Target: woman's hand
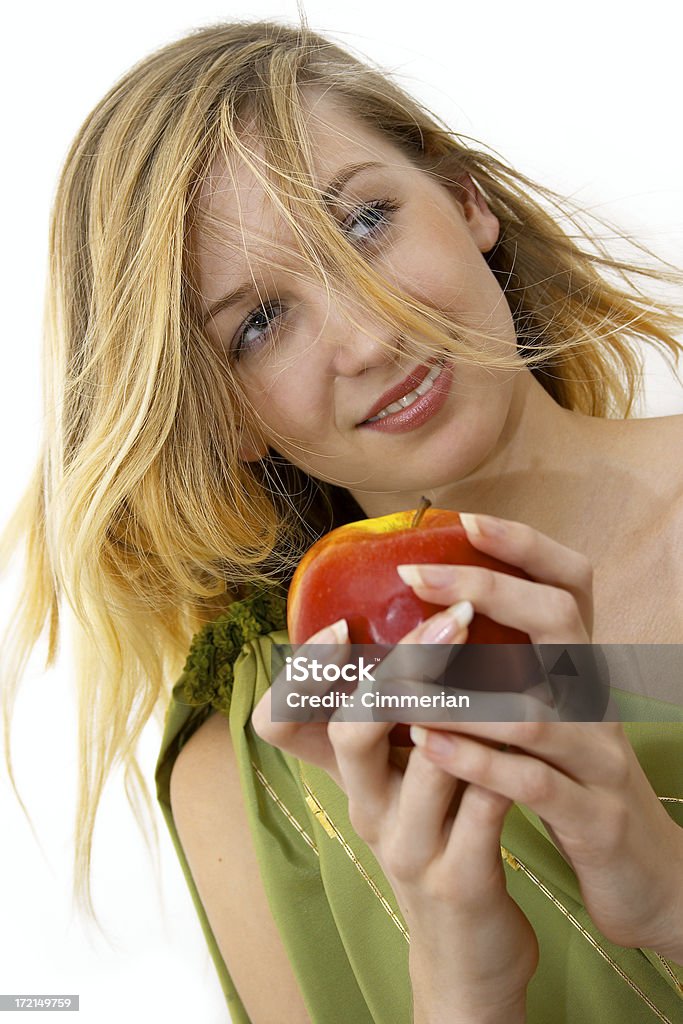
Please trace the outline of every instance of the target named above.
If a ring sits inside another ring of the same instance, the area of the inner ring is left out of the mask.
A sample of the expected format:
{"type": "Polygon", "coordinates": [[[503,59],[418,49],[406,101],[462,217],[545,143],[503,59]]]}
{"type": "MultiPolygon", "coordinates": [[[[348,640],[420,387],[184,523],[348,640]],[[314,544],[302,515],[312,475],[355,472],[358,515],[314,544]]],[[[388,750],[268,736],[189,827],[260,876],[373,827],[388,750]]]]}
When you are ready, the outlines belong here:
{"type": "MultiPolygon", "coordinates": [[[[424,1020],[434,1024],[521,1024],[525,1019],[525,991],[539,961],[535,933],[522,911],[507,893],[500,847],[500,832],[511,800],[476,785],[464,785],[423,755],[421,750],[413,748],[404,773],[391,762],[389,736],[394,722],[271,722],[271,704],[277,680],[252,713],[252,723],[261,738],[301,758],[326,769],[348,796],[349,816],[354,829],[374,853],[394,891],[411,935],[410,966],[416,1024],[424,1020]]],[[[433,616],[402,639],[401,643],[419,643],[426,630],[440,624],[446,628],[440,643],[462,643],[466,633],[450,610],[433,616]]],[[[338,660],[344,661],[344,634],[317,634],[296,652],[305,655],[312,645],[337,643],[338,660]]]]}
{"type": "Polygon", "coordinates": [[[388,733],[393,723],[331,722],[328,728],[344,790],[349,796],[349,816],[355,831],[372,850],[391,885],[411,935],[410,968],[416,1021],[477,1024],[486,1021],[508,1024],[525,1021],[525,991],[538,963],[538,947],[534,931],[522,911],[507,893],[500,844],[504,818],[512,801],[475,785],[463,785],[416,749],[411,752],[404,773],[389,761],[388,733]]]}
{"type": "MultiPolygon", "coordinates": [[[[618,945],[650,948],[679,963],[683,957],[683,832],[666,813],[642,769],[621,725],[614,722],[445,722],[416,734],[423,756],[460,779],[528,806],[538,814],[577,875],[587,910],[602,933],[618,945]],[[503,751],[490,741],[511,747],[503,751]]],[[[422,599],[439,605],[468,598],[475,608],[501,623],[526,631],[534,643],[590,643],[592,624],[592,572],[585,558],[524,524],[476,516],[481,526],[495,526],[497,532],[467,533],[476,548],[524,569],[535,579],[531,582],[472,566],[416,566],[400,574],[422,599]],[[420,583],[414,570],[425,577],[420,583]]]]}

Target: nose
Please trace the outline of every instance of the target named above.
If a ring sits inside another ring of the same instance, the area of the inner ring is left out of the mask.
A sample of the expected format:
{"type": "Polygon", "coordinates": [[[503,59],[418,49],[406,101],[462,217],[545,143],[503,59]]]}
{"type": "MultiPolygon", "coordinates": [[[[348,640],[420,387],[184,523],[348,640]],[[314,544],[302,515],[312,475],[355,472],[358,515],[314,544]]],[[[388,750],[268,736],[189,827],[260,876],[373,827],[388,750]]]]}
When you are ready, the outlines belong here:
{"type": "Polygon", "coordinates": [[[319,332],[319,342],[325,354],[329,371],[335,375],[352,377],[376,366],[383,366],[398,362],[401,352],[400,334],[389,326],[383,323],[366,302],[324,294],[321,303],[321,320],[319,332]]]}

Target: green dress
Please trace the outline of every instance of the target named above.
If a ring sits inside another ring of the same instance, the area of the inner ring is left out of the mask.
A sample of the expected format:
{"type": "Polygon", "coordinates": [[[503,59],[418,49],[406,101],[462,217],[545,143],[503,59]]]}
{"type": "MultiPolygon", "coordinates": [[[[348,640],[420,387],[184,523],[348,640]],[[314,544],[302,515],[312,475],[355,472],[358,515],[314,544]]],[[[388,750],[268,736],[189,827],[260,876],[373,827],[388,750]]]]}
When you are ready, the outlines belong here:
{"type": "MultiPolygon", "coordinates": [[[[346,796],[326,773],[263,742],[250,727],[251,712],[270,685],[269,672],[271,642],[287,643],[285,599],[277,594],[264,593],[237,603],[195,637],[182,675],[174,687],[155,775],[157,794],[235,1024],[251,1024],[217,946],[180,843],[170,807],[169,782],[174,760],[186,741],[214,710],[228,717],[250,827],[267,898],[314,1024],[412,1024],[412,1005],[408,963],[409,935],[391,888],[374,857],[349,824],[346,796]]],[[[516,804],[507,815],[501,846],[509,890],[531,922],[539,939],[540,963],[528,990],[527,1024],[638,1024],[683,1022],[683,969],[646,950],[617,947],[599,933],[583,907],[575,875],[552,843],[540,820],[530,810],[516,804]]],[[[683,827],[682,711],[677,722],[658,723],[656,701],[617,691],[615,697],[629,717],[643,720],[624,726],[656,792],[673,819],[683,827]]]]}

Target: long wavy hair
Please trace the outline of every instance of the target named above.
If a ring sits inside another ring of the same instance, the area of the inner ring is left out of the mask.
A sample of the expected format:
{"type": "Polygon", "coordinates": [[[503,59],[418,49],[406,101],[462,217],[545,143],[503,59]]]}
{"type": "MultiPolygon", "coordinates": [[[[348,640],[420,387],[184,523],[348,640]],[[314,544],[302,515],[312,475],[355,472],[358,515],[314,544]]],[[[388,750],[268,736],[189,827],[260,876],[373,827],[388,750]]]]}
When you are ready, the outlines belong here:
{"type": "Polygon", "coordinates": [[[80,771],[75,830],[74,899],[96,920],[89,884],[93,828],[104,783],[113,767],[124,766],[127,797],[143,833],[154,809],[135,754],[141,731],[152,714],[161,722],[172,682],[182,668],[193,632],[257,587],[285,587],[303,551],[323,532],[364,514],[342,487],[310,478],[272,450],[255,465],[239,460],[239,438],[252,416],[228,361],[206,335],[187,241],[198,217],[198,193],[211,162],[220,155],[246,160],[290,226],[310,269],[332,292],[340,280],[358,290],[383,322],[432,350],[489,365],[519,369],[519,357],[559,405],[591,416],[629,416],[640,384],[640,343],[656,346],[678,363],[681,310],[642,291],[639,281],[681,283],[681,274],[638,245],[639,259],[611,257],[600,238],[605,224],[518,172],[484,147],[454,133],[380,69],[310,30],[304,19],[295,27],[271,21],[221,23],[199,29],[155,52],[128,71],[87,117],[65,159],[51,213],[45,330],[43,443],[33,477],[2,538],[2,561],[24,549],[23,586],[3,644],[3,706],[7,768],[18,798],[11,764],[10,727],[16,692],[32,651],[46,634],[49,665],[53,663],[66,615],[73,626],[78,688],[80,771]],[[422,169],[453,187],[468,173],[501,223],[500,240],[486,258],[510,306],[518,340],[516,359],[489,355],[473,328],[390,287],[336,227],[314,182],[302,97],[307,86],[319,86],[422,169]],[[249,149],[247,137],[259,137],[264,150],[249,149]]]}

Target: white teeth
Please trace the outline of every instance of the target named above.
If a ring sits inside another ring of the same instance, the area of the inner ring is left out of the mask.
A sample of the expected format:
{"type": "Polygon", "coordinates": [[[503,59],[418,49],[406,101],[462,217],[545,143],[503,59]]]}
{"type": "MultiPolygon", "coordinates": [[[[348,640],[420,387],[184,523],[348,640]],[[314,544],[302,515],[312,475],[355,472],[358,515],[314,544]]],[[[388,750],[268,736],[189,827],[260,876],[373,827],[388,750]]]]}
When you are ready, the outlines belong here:
{"type": "Polygon", "coordinates": [[[366,422],[374,422],[385,417],[391,413],[398,412],[414,403],[418,399],[431,389],[435,380],[437,379],[443,368],[444,363],[440,362],[433,367],[419,386],[395,402],[390,404],[368,420],[366,422]]]}

